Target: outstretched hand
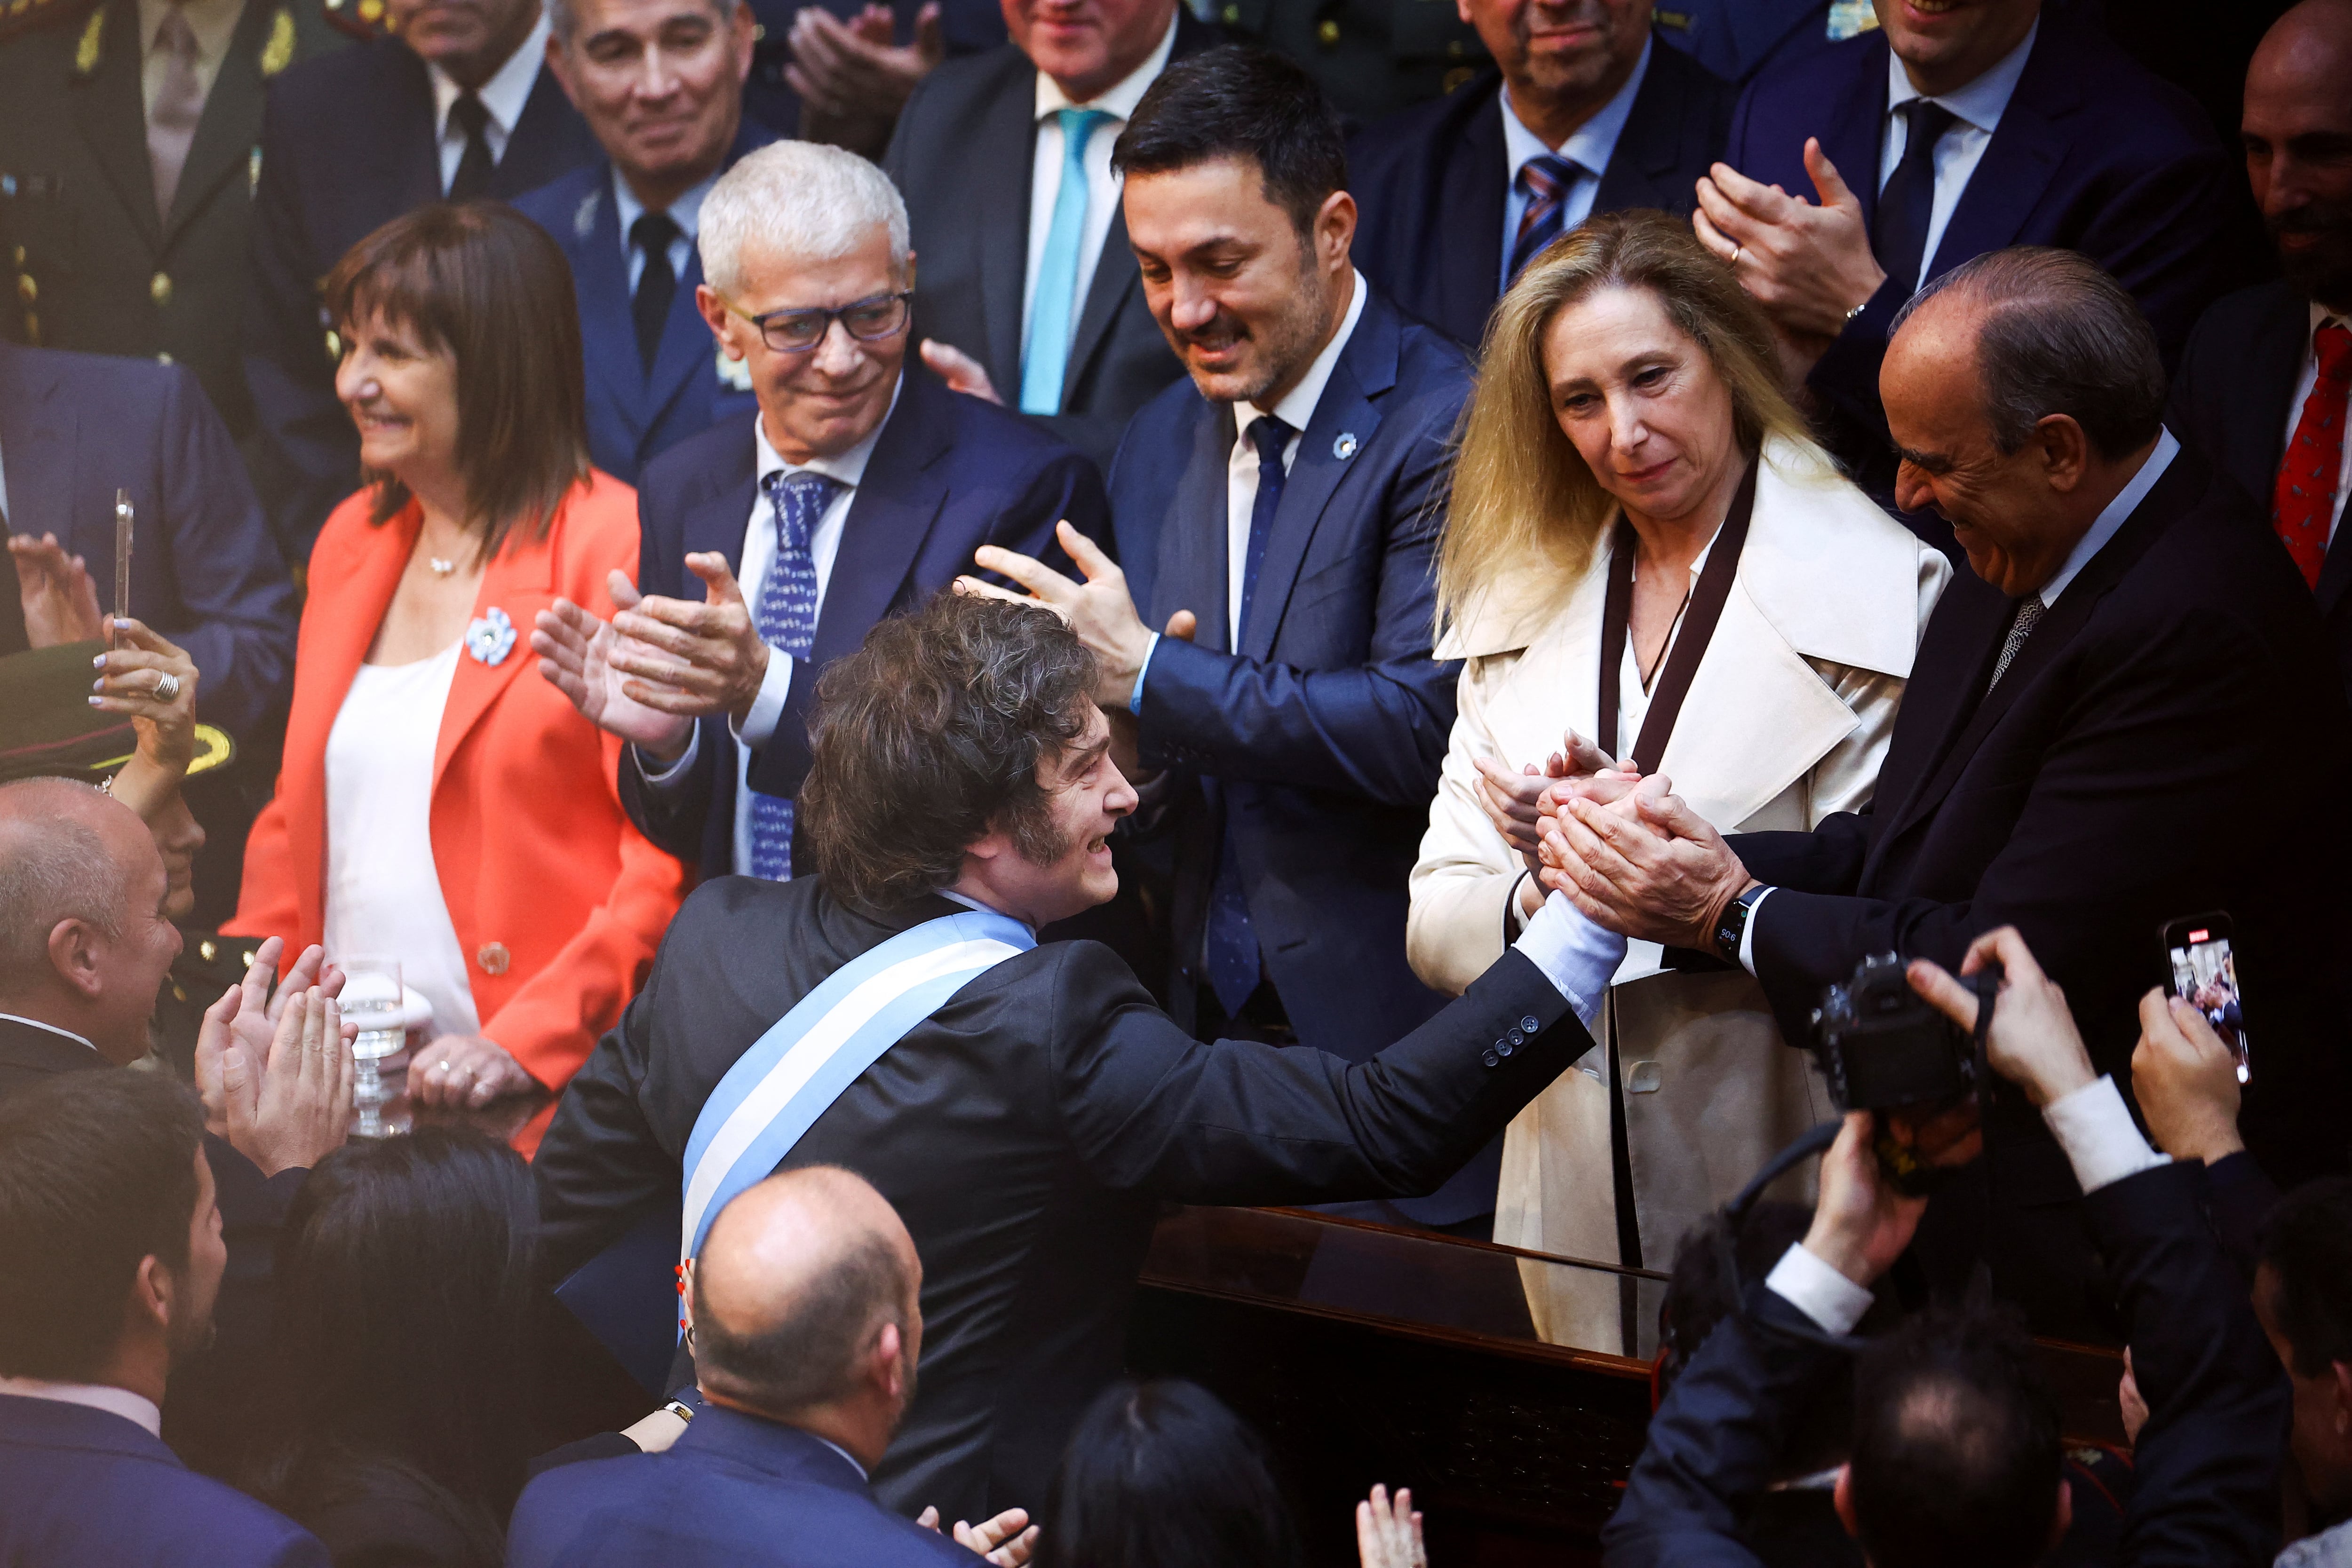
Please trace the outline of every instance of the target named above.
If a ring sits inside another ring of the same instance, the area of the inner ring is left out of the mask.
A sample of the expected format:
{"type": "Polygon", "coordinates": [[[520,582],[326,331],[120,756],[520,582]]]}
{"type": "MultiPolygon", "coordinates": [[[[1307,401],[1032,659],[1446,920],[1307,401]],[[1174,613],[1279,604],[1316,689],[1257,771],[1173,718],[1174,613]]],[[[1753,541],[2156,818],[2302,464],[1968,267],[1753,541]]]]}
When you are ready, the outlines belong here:
{"type": "MultiPolygon", "coordinates": [[[[1029,591],[1028,598],[971,576],[958,577],[955,585],[959,592],[1039,604],[1061,615],[1094,655],[1098,665],[1095,698],[1099,706],[1114,711],[1126,709],[1152,640],[1130,597],[1121,568],[1094,542],[1066,520],[1057,525],[1056,538],[1084,576],[1084,582],[1075,581],[1033,558],[994,546],[982,546],[973,557],[979,568],[1004,575],[1029,591]]],[[[1172,619],[1169,634],[1189,636],[1189,630],[1180,634],[1172,619]]],[[[1189,628],[1189,612],[1178,612],[1189,628]]]]}
{"type": "MultiPolygon", "coordinates": [[[[538,612],[530,643],[540,659],[540,674],[558,688],[588,721],[658,758],[669,760],[683,753],[692,732],[693,717],[678,710],[688,700],[678,687],[627,676],[613,662],[622,639],[612,624],[569,600],[559,598],[550,609],[538,612]]],[[[636,607],[642,598],[624,574],[614,570],[609,585],[615,605],[624,610],[636,607]]]]}
{"type": "Polygon", "coordinates": [[[1412,1508],[1411,1489],[1400,1488],[1391,1500],[1384,1485],[1375,1483],[1368,1500],[1357,1503],[1356,1521],[1360,1568],[1429,1568],[1423,1539],[1422,1513],[1412,1508]]]}
{"type": "Polygon", "coordinates": [[[927,338],[920,343],[919,351],[926,367],[944,381],[951,391],[962,392],[1001,406],[1003,402],[985,367],[979,361],[950,344],[927,338]]]}
{"type": "MultiPolygon", "coordinates": [[[[977,1526],[960,1521],[952,1526],[951,1537],[960,1544],[999,1568],[1023,1568],[1034,1554],[1040,1530],[1030,1523],[1028,1511],[1018,1507],[1007,1510],[977,1526]]],[[[937,1508],[927,1506],[916,1519],[918,1526],[938,1532],[941,1527],[937,1508]]]]}
{"type": "Polygon", "coordinates": [[[68,555],[52,533],[37,538],[20,534],[7,539],[7,549],[14,561],[28,647],[36,649],[100,638],[105,630],[92,578],[82,557],[68,555]]]}

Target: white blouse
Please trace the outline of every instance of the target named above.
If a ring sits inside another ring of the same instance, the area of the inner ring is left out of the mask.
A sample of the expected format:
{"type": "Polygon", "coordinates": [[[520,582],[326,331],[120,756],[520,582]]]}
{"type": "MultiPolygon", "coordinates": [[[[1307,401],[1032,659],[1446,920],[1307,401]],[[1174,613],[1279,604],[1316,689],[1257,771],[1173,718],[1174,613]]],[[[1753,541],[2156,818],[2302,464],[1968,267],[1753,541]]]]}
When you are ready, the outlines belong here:
{"type": "Polygon", "coordinates": [[[326,752],[327,855],[323,942],[330,959],[355,954],[387,954],[400,959],[404,985],[432,1005],[432,1034],[475,1034],[480,1027],[464,956],[437,876],[429,833],[431,788],[438,733],[462,643],[427,660],[398,665],[361,665],[331,728],[326,752]]]}

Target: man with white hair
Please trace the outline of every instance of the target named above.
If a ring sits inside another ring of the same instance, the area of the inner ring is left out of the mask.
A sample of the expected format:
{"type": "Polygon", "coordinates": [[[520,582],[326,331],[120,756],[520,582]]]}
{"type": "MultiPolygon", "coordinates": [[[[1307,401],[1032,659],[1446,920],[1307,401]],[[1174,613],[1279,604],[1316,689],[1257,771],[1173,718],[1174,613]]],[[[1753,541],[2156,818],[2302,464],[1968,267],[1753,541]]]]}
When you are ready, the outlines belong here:
{"type": "Polygon", "coordinates": [[[729,362],[740,363],[759,403],[751,429],[726,423],[673,447],[647,466],[641,480],[639,592],[615,582],[621,613],[608,624],[565,600],[540,614],[532,642],[545,674],[591,720],[629,742],[619,766],[623,801],[647,837],[709,874],[789,878],[795,863],[793,799],[811,762],[804,718],[823,665],[856,648],[877,620],[919,605],[967,570],[982,544],[1034,555],[1052,550],[1056,521],[1107,538],[1107,507],[1099,475],[1081,455],[1004,409],[953,392],[906,355],[915,267],[903,200],[877,166],[840,149],[793,141],[745,155],[710,189],[699,213],[698,305],[729,362]],[[699,602],[683,597],[689,571],[705,588],[699,602]]]}

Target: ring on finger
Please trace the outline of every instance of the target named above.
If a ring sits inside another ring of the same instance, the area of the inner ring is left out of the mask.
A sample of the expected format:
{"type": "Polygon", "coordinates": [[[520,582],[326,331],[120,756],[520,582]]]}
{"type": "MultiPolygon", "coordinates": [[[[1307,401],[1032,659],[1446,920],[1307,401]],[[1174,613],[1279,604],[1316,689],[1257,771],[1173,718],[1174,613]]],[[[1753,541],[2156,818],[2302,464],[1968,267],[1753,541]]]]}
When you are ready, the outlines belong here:
{"type": "Polygon", "coordinates": [[[181,691],[181,684],[176,674],[167,672],[160,673],[154,687],[154,695],[158,701],[168,703],[175,701],[181,691]]]}
{"type": "Polygon", "coordinates": [[[1730,259],[1729,266],[1736,270],[1744,253],[1744,245],[1736,244],[1734,255],[1730,259]]]}

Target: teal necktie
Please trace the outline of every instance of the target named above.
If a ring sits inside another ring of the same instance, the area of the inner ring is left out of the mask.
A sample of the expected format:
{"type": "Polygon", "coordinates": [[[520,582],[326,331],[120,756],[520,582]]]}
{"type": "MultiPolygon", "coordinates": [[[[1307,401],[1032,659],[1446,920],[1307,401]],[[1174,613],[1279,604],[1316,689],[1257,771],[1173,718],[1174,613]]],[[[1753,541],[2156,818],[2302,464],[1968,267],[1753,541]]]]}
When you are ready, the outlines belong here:
{"type": "Polygon", "coordinates": [[[1085,152],[1097,124],[1112,117],[1101,110],[1066,109],[1056,111],[1063,135],[1064,162],[1051,223],[1036,277],[1024,355],[1020,405],[1024,413],[1059,414],[1076,303],[1077,280],[1088,203],[1085,152]]]}

